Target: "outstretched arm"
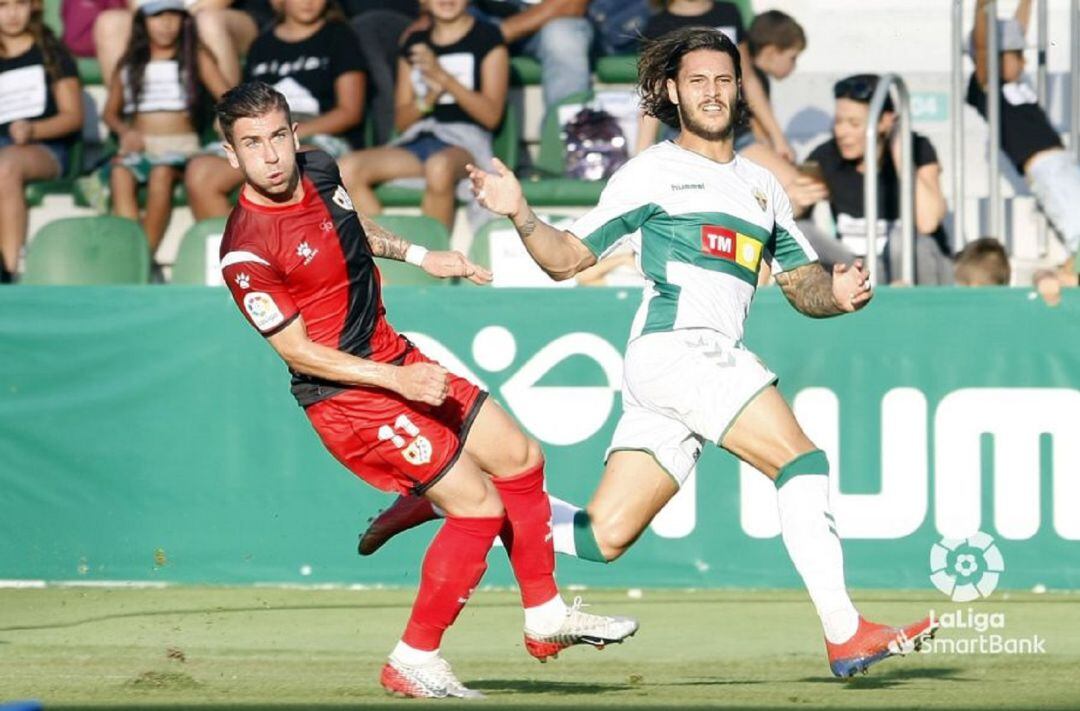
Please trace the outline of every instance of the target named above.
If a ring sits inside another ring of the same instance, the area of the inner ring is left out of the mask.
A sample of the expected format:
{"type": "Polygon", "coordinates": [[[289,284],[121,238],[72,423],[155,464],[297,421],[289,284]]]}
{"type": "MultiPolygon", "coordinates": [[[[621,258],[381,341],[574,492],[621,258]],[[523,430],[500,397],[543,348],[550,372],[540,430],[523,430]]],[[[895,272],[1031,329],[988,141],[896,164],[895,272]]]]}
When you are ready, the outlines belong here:
{"type": "Polygon", "coordinates": [[[491,282],[492,278],[490,271],[473,263],[458,251],[430,251],[425,248],[413,245],[405,239],[386,229],[365,215],[357,213],[371,249],[373,256],[402,261],[409,261],[433,276],[441,278],[454,277],[464,277],[478,284],[486,284],[491,282]],[[410,248],[414,250],[410,260],[410,248]]]}
{"type": "Polygon", "coordinates": [[[869,302],[873,295],[868,272],[859,259],[850,266],[839,264],[835,266],[831,277],[819,263],[807,264],[776,275],[776,281],[786,297],[796,310],[812,318],[825,318],[859,310],[869,302]]]}
{"type": "Polygon", "coordinates": [[[557,229],[537,217],[525,200],[519,182],[510,170],[498,159],[493,160],[497,173],[493,174],[483,171],[471,164],[467,166],[474,194],[481,205],[494,213],[510,217],[529,254],[542,270],[557,281],[568,279],[596,263],[596,256],[572,233],[557,229]]]}

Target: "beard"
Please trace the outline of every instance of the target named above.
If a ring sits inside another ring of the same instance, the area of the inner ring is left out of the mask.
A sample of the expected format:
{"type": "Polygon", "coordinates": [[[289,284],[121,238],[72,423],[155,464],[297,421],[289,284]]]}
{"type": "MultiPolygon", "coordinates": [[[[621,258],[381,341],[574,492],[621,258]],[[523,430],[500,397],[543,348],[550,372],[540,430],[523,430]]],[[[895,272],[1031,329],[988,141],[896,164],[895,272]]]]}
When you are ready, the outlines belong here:
{"type": "Polygon", "coordinates": [[[710,141],[719,141],[729,139],[734,135],[734,122],[730,107],[727,110],[727,121],[717,128],[711,128],[698,121],[690,112],[684,110],[683,105],[679,104],[677,108],[682,129],[700,138],[710,141]]]}

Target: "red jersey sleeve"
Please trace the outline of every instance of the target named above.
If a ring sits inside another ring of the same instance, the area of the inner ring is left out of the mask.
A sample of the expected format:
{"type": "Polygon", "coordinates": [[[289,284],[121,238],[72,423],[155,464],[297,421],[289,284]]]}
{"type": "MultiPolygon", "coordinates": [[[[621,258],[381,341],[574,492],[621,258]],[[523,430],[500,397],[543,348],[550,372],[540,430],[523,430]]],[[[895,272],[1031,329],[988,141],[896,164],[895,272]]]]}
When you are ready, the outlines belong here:
{"type": "Polygon", "coordinates": [[[264,336],[270,336],[282,330],[300,314],[285,282],[283,274],[268,260],[250,251],[231,251],[222,256],[221,265],[223,277],[236,303],[247,320],[264,336]]]}

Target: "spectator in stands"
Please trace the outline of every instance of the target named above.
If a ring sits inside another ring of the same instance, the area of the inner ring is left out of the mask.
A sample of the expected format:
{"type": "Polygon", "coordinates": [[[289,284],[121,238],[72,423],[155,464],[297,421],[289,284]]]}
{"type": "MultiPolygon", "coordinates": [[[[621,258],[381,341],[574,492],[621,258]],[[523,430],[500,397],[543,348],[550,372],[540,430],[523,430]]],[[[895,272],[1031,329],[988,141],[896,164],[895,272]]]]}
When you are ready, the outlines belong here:
{"type": "Polygon", "coordinates": [[[3,110],[0,126],[0,276],[0,284],[13,281],[26,235],[28,213],[24,191],[26,182],[58,178],[67,171],[71,150],[77,139],[83,123],[81,88],[74,59],[43,21],[43,8],[40,0],[0,0],[0,106],[3,110]]]}
{"type": "Polygon", "coordinates": [[[1009,286],[1011,278],[1011,272],[1008,255],[1000,241],[991,237],[982,237],[966,245],[957,256],[955,266],[955,284],[961,286],[1009,286]]]}
{"type": "MultiPolygon", "coordinates": [[[[282,0],[196,0],[184,2],[188,9],[195,17],[201,40],[216,59],[223,75],[232,86],[239,82],[241,74],[240,57],[247,53],[252,43],[259,33],[273,24],[276,13],[275,6],[279,6],[282,0]]],[[[130,36],[133,13],[138,8],[139,0],[130,0],[128,7],[119,7],[102,11],[94,23],[93,38],[104,84],[110,85],[114,71],[130,36]]]]}
{"type": "MultiPolygon", "coordinates": [[[[373,136],[373,145],[383,145],[391,139],[394,127],[394,108],[396,71],[401,39],[420,17],[420,3],[416,0],[344,0],[344,8],[359,39],[358,45],[368,70],[368,102],[366,114],[372,126],[373,136]]],[[[424,18],[424,29],[430,20],[425,13],[424,18]]]]}
{"type": "MultiPolygon", "coordinates": [[[[244,80],[260,80],[272,85],[287,97],[293,118],[299,123],[297,134],[302,142],[317,146],[338,158],[362,143],[361,127],[366,84],[365,65],[357,47],[357,38],[334,0],[282,0],[282,14],[278,23],[263,33],[253,42],[247,57],[244,80]]],[[[242,176],[219,154],[196,156],[188,162],[185,178],[190,207],[196,220],[227,215],[230,209],[230,195],[242,182],[242,176]]]]}
{"type": "Polygon", "coordinates": [[[215,100],[229,88],[212,55],[200,42],[194,19],[185,11],[183,0],[150,0],[141,5],[134,18],[131,39],[110,84],[108,97],[103,112],[104,121],[119,140],[119,152],[108,169],[114,214],[133,219],[139,218],[138,190],[140,185],[147,185],[146,209],[143,225],[148,237],[151,254],[155,253],[167,227],[172,210],[173,184],[180,178],[188,158],[200,149],[198,129],[206,107],[204,97],[208,91],[215,100]]]}
{"type": "MultiPolygon", "coordinates": [[[[749,40],[743,23],[741,11],[735,3],[710,0],[653,0],[664,9],[649,20],[643,32],[643,41],[654,40],[675,29],[693,26],[708,26],[723,32],[739,46],[742,63],[743,89],[754,118],[763,134],[762,138],[771,144],[771,161],[774,165],[787,164],[788,168],[783,177],[776,175],[782,184],[794,177],[790,163],[795,156],[772,112],[767,91],[767,78],[763,81],[763,74],[767,69],[756,70],[751,54],[749,40]]],[[[805,48],[805,35],[795,21],[787,17],[782,33],[763,29],[759,31],[759,41],[768,44],[785,44],[789,53],[799,46],[805,48]],[[787,40],[788,33],[795,39],[787,40]],[[762,36],[770,38],[766,43],[762,36]]],[[[638,146],[639,150],[655,142],[661,122],[652,117],[643,117],[640,125],[638,146]]],[[[735,147],[740,152],[754,141],[753,133],[746,131],[738,135],[735,147]]],[[[771,52],[767,58],[771,68],[789,72],[795,67],[793,59],[789,68],[780,66],[781,62],[773,62],[771,52]]],[[[755,156],[748,156],[759,162],[767,146],[762,143],[755,156]]],[[[765,165],[771,170],[775,166],[765,165]]],[[[770,27],[768,22],[762,28],[770,27]]]]}
{"type": "Polygon", "coordinates": [[[492,133],[502,121],[508,88],[509,54],[497,28],[468,14],[468,0],[440,0],[431,3],[432,28],[411,33],[404,41],[398,69],[396,126],[402,135],[389,146],[354,152],[340,161],[342,177],[359,212],[376,215],[382,210],[373,188],[381,183],[398,178],[423,178],[425,189],[420,210],[451,228],[455,210],[455,188],[466,175],[466,164],[490,165],[492,154],[492,133]]]}
{"type": "MultiPolygon", "coordinates": [[[[1080,246],[1080,167],[1064,148],[1059,135],[1038,103],[1036,94],[1024,76],[1024,59],[1025,35],[1031,13],[1031,0],[1021,0],[1013,18],[998,22],[1001,84],[1000,91],[1001,147],[1015,166],[1026,178],[1043,212],[1062,240],[1070,254],[1075,254],[1080,246]]],[[[985,10],[986,0],[976,0],[976,19],[972,37],[972,52],[976,68],[968,87],[967,102],[975,107],[983,116],[987,117],[987,98],[986,89],[988,80],[987,39],[988,22],[985,10]]]]}
{"type": "MultiPolygon", "coordinates": [[[[866,223],[864,217],[864,172],[869,102],[877,86],[878,75],[862,74],[844,78],[834,85],[835,109],[833,137],[813,150],[808,159],[820,167],[838,235],[843,247],[856,257],[866,255],[866,223]]],[[[914,176],[915,248],[916,284],[947,284],[952,282],[952,269],[943,221],[946,211],[946,203],[940,185],[941,170],[933,145],[924,137],[916,133],[913,137],[914,176]]],[[[902,241],[899,234],[900,200],[900,137],[894,108],[889,98],[878,122],[878,177],[879,253],[887,280],[896,281],[900,275],[902,241]]],[[[804,210],[811,205],[798,190],[794,190],[795,210],[804,210]]],[[[816,243],[825,241],[818,236],[808,235],[816,243]]]]}
{"type": "Polygon", "coordinates": [[[540,62],[543,99],[545,109],[552,107],[568,96],[589,89],[591,85],[590,50],[593,40],[593,28],[586,16],[589,0],[474,0],[470,12],[478,18],[495,24],[501,32],[503,41],[515,56],[522,55],[534,58],[540,62]]]}

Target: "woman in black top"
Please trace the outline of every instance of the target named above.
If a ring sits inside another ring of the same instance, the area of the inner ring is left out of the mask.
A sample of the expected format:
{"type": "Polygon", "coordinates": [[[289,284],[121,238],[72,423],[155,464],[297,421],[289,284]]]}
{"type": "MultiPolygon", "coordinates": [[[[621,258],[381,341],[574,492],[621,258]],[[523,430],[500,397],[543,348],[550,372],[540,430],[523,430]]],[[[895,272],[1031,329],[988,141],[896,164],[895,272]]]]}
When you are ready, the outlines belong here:
{"type": "MultiPolygon", "coordinates": [[[[282,0],[282,13],[277,24],[260,35],[252,45],[246,59],[244,79],[265,81],[286,96],[293,117],[299,124],[297,134],[301,141],[323,148],[336,157],[345,153],[361,140],[361,127],[366,86],[365,65],[358,49],[356,36],[333,0],[282,0]]],[[[184,177],[191,208],[197,220],[228,215],[230,208],[229,196],[242,182],[241,172],[230,168],[222,155],[202,155],[189,160],[184,177]]]]}
{"type": "Polygon", "coordinates": [[[43,21],[40,0],[0,0],[0,142],[0,282],[11,281],[26,237],[27,215],[24,188],[25,182],[57,178],[67,170],[70,150],[77,139],[83,120],[81,89],[74,60],[43,21]]]}
{"type": "Polygon", "coordinates": [[[451,228],[455,209],[455,187],[466,175],[466,164],[487,165],[491,157],[492,133],[502,121],[508,87],[509,54],[497,27],[473,18],[467,11],[468,0],[443,0],[431,4],[432,28],[415,32],[404,39],[397,77],[395,123],[402,135],[389,146],[352,153],[341,160],[342,175],[359,212],[378,214],[382,208],[373,190],[377,184],[399,178],[424,178],[425,190],[420,210],[451,228]]]}

